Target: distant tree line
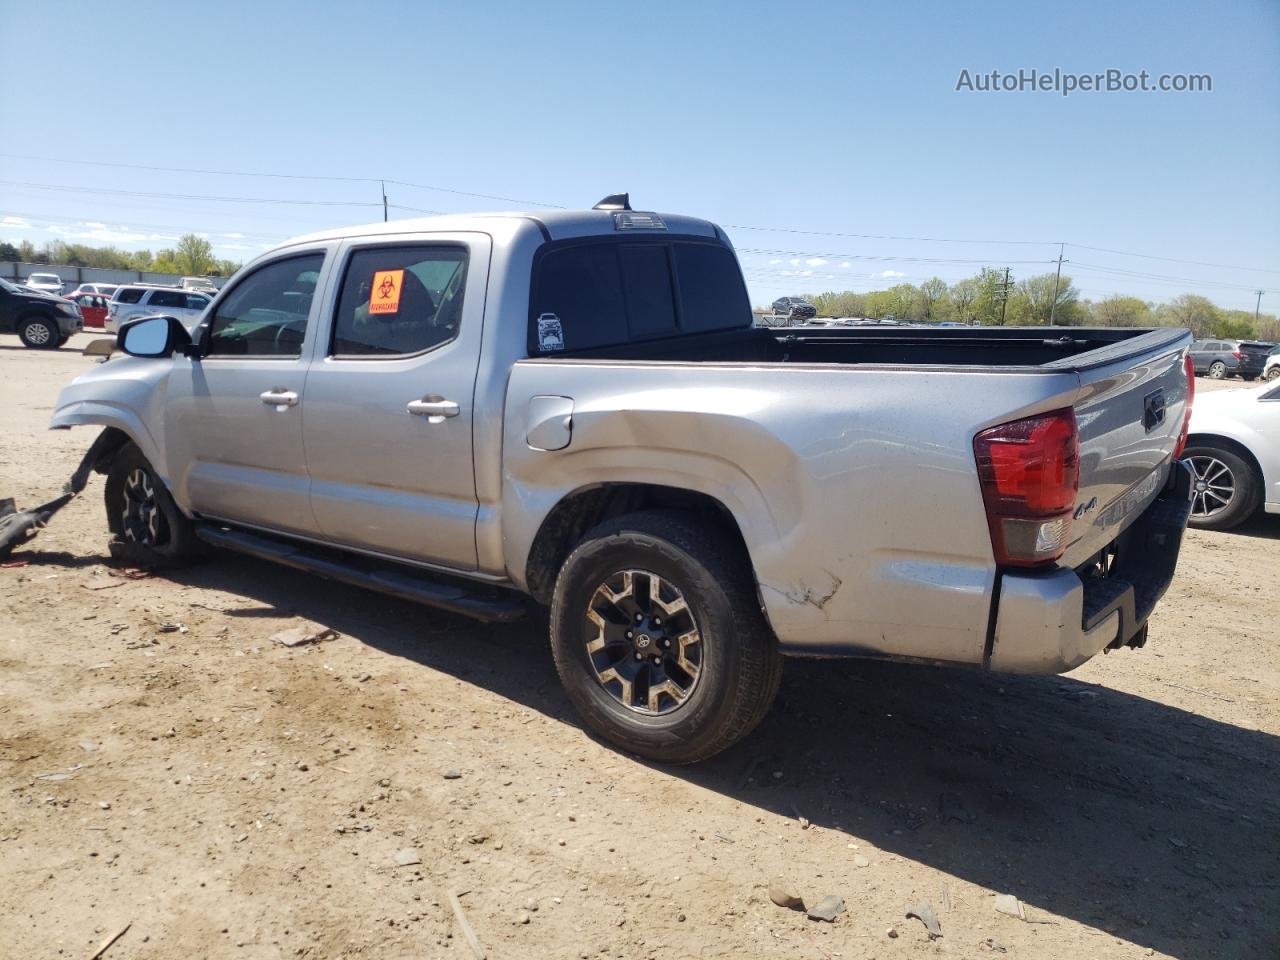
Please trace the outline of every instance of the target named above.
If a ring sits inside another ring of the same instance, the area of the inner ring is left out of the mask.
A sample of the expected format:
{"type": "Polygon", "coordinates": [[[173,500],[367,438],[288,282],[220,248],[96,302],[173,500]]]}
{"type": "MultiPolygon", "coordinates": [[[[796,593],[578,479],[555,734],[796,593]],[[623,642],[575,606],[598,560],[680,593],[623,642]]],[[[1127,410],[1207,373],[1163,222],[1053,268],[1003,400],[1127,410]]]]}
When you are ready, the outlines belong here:
{"type": "Polygon", "coordinates": [[[230,276],[240,267],[240,263],[215,257],[209,241],[194,234],[181,236],[175,248],[160,250],[153,254],[150,250],[128,251],[111,246],[97,247],[54,240],[39,247],[24,239],[17,244],[0,241],[0,261],[16,261],[40,264],[54,264],[93,268],[131,270],[195,276],[230,276]]]}
{"type": "Polygon", "coordinates": [[[1138,327],[1177,326],[1190,328],[1196,336],[1280,341],[1280,322],[1274,314],[1260,314],[1256,325],[1252,311],[1222,309],[1203,296],[1185,293],[1165,302],[1152,302],[1129,296],[1113,296],[1097,301],[1084,300],[1065,273],[1057,283],[1056,306],[1054,301],[1055,273],[1027,277],[1006,285],[1004,269],[984,268],[977,275],[949,284],[936,276],[918,285],[902,283],[884,290],[861,293],[849,291],[807,295],[821,316],[884,318],[929,322],[953,321],[969,324],[1022,326],[1047,324],[1051,315],[1058,325],[1138,327]]]}

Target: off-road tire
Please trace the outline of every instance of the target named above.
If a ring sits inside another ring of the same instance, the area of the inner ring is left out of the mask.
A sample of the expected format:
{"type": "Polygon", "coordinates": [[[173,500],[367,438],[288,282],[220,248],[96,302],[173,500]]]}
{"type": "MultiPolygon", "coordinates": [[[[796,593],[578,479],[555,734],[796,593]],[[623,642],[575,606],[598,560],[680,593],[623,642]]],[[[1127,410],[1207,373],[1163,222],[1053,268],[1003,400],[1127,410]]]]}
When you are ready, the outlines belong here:
{"type": "Polygon", "coordinates": [[[109,548],[113,558],[132,565],[155,568],[168,568],[184,566],[203,557],[207,551],[196,537],[193,523],[178,508],[169,492],[137,446],[131,442],[122,446],[111,462],[104,489],[104,499],[111,538],[109,548]],[[157,519],[154,539],[140,538],[131,529],[126,515],[126,488],[143,476],[152,498],[157,519]]]}
{"type": "Polygon", "coordinates": [[[60,346],[61,332],[56,322],[48,318],[39,316],[25,318],[19,322],[18,331],[20,339],[25,347],[33,349],[56,349],[60,346]]]}
{"type": "Polygon", "coordinates": [[[562,683],[585,726],[607,741],[633,753],[665,763],[693,763],[715,755],[747,735],[767,713],[777,693],[783,667],[776,640],[766,622],[758,600],[749,561],[739,539],[721,524],[705,523],[682,511],[657,510],[632,513],[604,522],[587,533],[562,566],[554,588],[550,626],[551,648],[562,683]],[[626,570],[650,570],[682,593],[702,637],[701,671],[686,700],[666,715],[643,715],[628,709],[598,678],[585,644],[593,627],[585,614],[600,584],[626,570]]]}

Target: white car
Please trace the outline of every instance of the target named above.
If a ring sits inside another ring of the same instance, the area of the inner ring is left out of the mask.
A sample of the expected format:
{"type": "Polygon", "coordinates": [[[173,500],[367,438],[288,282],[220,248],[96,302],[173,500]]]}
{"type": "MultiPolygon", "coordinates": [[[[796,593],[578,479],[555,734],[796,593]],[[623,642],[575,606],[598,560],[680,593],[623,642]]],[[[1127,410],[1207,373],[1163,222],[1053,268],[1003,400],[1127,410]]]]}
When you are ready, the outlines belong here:
{"type": "Polygon", "coordinates": [[[27,279],[25,284],[28,288],[61,296],[64,285],[62,280],[57,274],[47,273],[33,273],[27,279]]]}
{"type": "Polygon", "coordinates": [[[193,330],[211,299],[210,295],[169,287],[134,285],[125,285],[118,288],[108,306],[108,316],[105,322],[105,330],[110,333],[118,333],[120,325],[126,321],[138,317],[158,315],[168,315],[180,320],[189,331],[193,330]]]}
{"type": "Polygon", "coordinates": [[[1265,380],[1274,380],[1280,377],[1280,347],[1276,347],[1269,353],[1262,375],[1265,380]]]}
{"type": "Polygon", "coordinates": [[[1268,382],[1258,387],[1210,393],[1195,397],[1185,457],[1191,461],[1195,476],[1193,507],[1189,525],[1207,529],[1227,529],[1247,520],[1261,505],[1267,513],[1280,513],[1280,383],[1268,382]]]}
{"type": "Polygon", "coordinates": [[[115,283],[83,282],[73,291],[67,295],[70,299],[83,294],[89,294],[111,298],[120,285],[115,283]]]}

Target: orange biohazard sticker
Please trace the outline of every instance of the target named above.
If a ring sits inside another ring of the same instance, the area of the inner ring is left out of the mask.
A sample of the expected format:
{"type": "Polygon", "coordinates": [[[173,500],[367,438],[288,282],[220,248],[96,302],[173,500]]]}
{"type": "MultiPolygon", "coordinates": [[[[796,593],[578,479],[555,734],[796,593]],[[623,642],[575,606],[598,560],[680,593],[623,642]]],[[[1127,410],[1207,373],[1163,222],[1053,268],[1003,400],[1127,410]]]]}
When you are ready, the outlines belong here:
{"type": "Polygon", "coordinates": [[[368,314],[393,314],[398,312],[404,273],[403,269],[376,271],[373,277],[368,314]]]}

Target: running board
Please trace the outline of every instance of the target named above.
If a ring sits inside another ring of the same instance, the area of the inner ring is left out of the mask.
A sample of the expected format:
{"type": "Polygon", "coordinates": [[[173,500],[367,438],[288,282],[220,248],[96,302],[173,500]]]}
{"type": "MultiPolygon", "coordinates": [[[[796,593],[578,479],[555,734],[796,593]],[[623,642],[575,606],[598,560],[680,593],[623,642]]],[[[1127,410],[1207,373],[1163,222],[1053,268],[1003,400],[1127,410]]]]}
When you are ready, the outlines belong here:
{"type": "Polygon", "coordinates": [[[467,584],[373,559],[345,554],[338,550],[307,545],[206,522],[196,522],[196,535],[205,543],[273,562],[323,577],[489,622],[509,622],[520,618],[527,612],[523,597],[501,588],[467,584]]]}

